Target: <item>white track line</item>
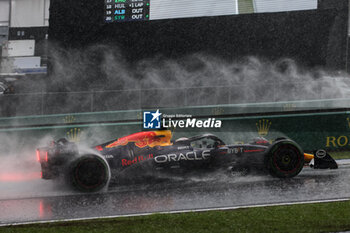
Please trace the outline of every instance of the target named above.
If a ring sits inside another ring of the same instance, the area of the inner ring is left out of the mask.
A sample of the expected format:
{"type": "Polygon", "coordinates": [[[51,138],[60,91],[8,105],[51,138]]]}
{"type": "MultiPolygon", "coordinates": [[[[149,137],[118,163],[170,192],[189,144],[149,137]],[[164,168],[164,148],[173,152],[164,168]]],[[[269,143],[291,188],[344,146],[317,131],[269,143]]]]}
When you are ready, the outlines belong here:
{"type": "Polygon", "coordinates": [[[339,164],[338,165],[344,166],[349,165],[350,165],[350,159],[340,159],[338,160],[335,161],[339,164]]]}
{"type": "Polygon", "coordinates": [[[304,204],[327,203],[333,202],[337,202],[350,201],[350,196],[349,198],[329,199],[321,200],[307,201],[293,202],[279,203],[263,204],[251,205],[241,206],[225,207],[209,208],[189,210],[166,211],[162,212],[150,212],[134,214],[117,215],[111,216],[96,217],[78,218],[68,219],[52,220],[42,221],[22,222],[14,223],[0,224],[0,227],[11,226],[25,225],[34,224],[53,223],[62,222],[69,222],[76,221],[91,220],[106,219],[126,217],[133,217],[146,216],[154,214],[170,214],[189,213],[198,212],[217,211],[232,210],[250,208],[268,207],[277,206],[284,206],[304,204]]]}

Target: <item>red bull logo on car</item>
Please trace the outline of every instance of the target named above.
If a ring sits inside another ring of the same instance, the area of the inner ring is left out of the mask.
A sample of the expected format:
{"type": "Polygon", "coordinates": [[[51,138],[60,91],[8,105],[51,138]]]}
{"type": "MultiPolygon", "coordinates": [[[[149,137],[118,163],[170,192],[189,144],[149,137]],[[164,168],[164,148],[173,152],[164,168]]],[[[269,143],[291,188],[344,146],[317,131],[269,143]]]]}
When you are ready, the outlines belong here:
{"type": "Polygon", "coordinates": [[[137,164],[136,163],[150,159],[154,158],[153,157],[153,154],[148,154],[150,155],[141,156],[143,155],[139,156],[138,156],[131,160],[125,159],[120,160],[122,161],[122,165],[123,167],[125,166],[129,166],[133,164],[137,164]]]}

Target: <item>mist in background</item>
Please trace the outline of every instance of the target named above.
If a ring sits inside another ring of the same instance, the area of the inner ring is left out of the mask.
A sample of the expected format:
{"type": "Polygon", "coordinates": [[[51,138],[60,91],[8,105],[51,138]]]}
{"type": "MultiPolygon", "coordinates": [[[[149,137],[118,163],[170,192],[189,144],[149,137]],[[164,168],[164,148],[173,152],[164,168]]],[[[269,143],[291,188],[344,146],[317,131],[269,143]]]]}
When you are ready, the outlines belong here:
{"type": "Polygon", "coordinates": [[[348,77],[345,72],[326,72],[320,67],[309,70],[299,65],[292,59],[284,58],[274,61],[267,60],[263,58],[248,56],[233,60],[221,59],[217,57],[201,53],[197,53],[177,59],[168,58],[161,56],[157,56],[134,63],[130,63],[125,60],[121,51],[115,46],[100,45],[96,46],[91,46],[83,50],[73,49],[61,49],[56,46],[52,46],[51,51],[51,60],[52,71],[50,80],[56,85],[60,84],[68,91],[87,90],[95,85],[102,86],[106,89],[128,89],[151,88],[168,88],[230,85],[255,84],[256,80],[260,83],[273,82],[296,82],[319,81],[324,78],[348,77]]]}
{"type": "MultiPolygon", "coordinates": [[[[42,98],[40,96],[32,97],[31,103],[40,103],[30,109],[35,114],[33,109],[44,114],[79,112],[89,112],[132,109],[173,107],[247,103],[344,98],[349,97],[349,75],[344,72],[325,71],[320,68],[308,69],[291,59],[283,58],[273,61],[251,56],[233,60],[226,60],[206,54],[198,53],[183,57],[179,59],[172,59],[159,56],[132,63],[127,62],[120,50],[114,46],[104,45],[90,46],[84,50],[72,49],[62,49],[56,46],[51,46],[51,56],[50,75],[42,89],[43,93],[50,92],[42,98]]],[[[16,107],[21,112],[27,105],[28,98],[23,97],[24,101],[18,101],[22,107],[16,107]]]]}

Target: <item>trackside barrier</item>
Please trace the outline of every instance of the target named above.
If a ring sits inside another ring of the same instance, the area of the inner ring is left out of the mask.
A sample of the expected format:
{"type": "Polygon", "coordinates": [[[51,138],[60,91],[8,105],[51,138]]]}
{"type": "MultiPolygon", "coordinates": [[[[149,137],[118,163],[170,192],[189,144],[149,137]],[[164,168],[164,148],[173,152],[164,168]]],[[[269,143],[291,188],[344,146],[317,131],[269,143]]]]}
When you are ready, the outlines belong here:
{"type": "MultiPolygon", "coordinates": [[[[250,138],[260,136],[272,140],[277,137],[289,137],[296,141],[307,151],[319,148],[324,148],[329,150],[350,149],[350,111],[347,111],[349,99],[336,99],[334,100],[281,102],[271,103],[229,105],[219,105],[176,108],[166,108],[160,109],[161,113],[169,115],[179,114],[190,115],[194,117],[203,119],[214,118],[222,120],[222,127],[217,129],[203,128],[173,128],[174,138],[185,137],[202,133],[213,133],[220,137],[227,143],[248,142],[250,138]]],[[[24,145],[31,145],[35,147],[50,139],[65,137],[72,141],[90,145],[107,141],[135,132],[143,130],[142,125],[142,116],[143,110],[127,110],[123,111],[116,111],[47,115],[20,117],[12,117],[0,118],[0,139],[4,139],[0,149],[4,151],[18,150],[24,145]]]]}

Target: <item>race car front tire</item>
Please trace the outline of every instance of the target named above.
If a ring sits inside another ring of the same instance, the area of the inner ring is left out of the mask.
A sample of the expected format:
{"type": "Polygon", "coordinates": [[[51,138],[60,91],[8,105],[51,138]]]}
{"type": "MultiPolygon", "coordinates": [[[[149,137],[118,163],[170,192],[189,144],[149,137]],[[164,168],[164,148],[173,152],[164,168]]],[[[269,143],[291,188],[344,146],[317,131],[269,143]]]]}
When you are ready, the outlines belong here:
{"type": "Polygon", "coordinates": [[[87,192],[94,192],[102,190],[108,183],[110,178],[110,172],[108,164],[105,159],[97,155],[89,154],[91,155],[84,155],[79,157],[72,162],[69,167],[66,179],[70,184],[72,186],[76,189],[80,191],[87,192]]]}
{"type": "Polygon", "coordinates": [[[280,140],[271,145],[268,151],[265,155],[265,165],[270,174],[275,177],[284,178],[290,178],[298,175],[301,171],[304,165],[304,155],[302,149],[294,142],[285,138],[284,140],[280,140]]]}

